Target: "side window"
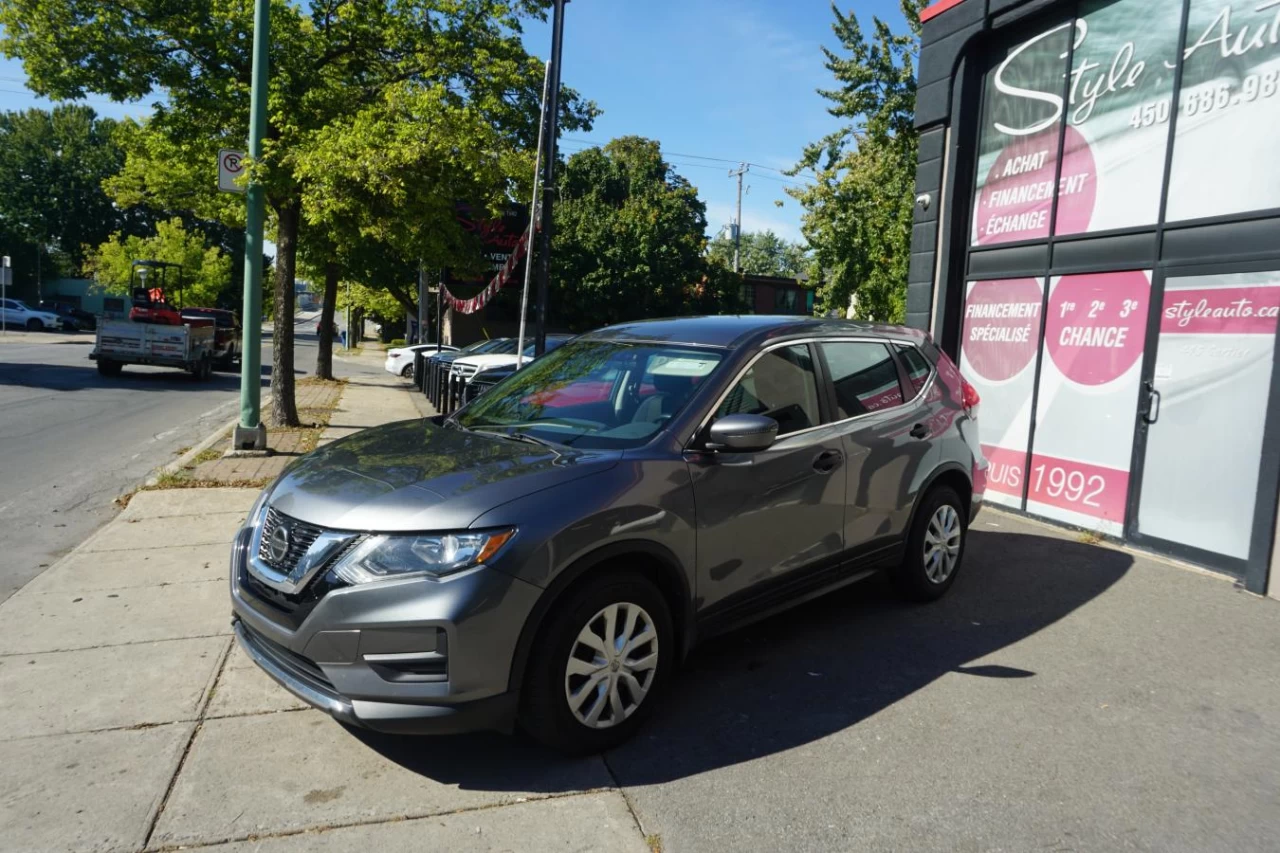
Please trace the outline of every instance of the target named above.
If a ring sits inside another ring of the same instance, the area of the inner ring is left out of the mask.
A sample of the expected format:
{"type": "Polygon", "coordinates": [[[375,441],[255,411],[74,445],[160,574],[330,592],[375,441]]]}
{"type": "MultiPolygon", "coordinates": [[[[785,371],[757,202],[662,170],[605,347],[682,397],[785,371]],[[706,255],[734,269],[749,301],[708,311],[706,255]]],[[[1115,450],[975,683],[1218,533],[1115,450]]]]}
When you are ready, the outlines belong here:
{"type": "Polygon", "coordinates": [[[771,350],[758,359],[725,399],[715,413],[716,419],[731,414],[756,414],[768,416],[779,422],[779,436],[818,425],[820,421],[816,375],[808,346],[802,344],[771,350]]]}
{"type": "Polygon", "coordinates": [[[907,390],[907,400],[914,399],[926,383],[931,373],[932,368],[921,352],[916,347],[909,344],[894,344],[895,351],[904,364],[907,372],[910,384],[907,390]]]}
{"type": "Polygon", "coordinates": [[[838,419],[845,419],[896,406],[902,405],[904,401],[896,365],[886,345],[872,342],[832,342],[820,344],[828,365],[835,391],[838,419]]]}

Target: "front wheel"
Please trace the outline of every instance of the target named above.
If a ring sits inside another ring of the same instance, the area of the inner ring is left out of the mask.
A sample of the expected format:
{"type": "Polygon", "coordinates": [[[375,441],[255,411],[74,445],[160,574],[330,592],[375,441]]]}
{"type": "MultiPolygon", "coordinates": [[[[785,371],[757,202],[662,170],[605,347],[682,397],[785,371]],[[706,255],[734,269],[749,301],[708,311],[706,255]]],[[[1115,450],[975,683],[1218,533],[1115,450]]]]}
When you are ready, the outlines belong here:
{"type": "Polygon", "coordinates": [[[536,739],[564,754],[581,755],[607,750],[630,738],[651,710],[676,658],[674,634],[669,606],[659,589],[640,573],[622,572],[601,576],[568,593],[549,616],[531,651],[531,664],[525,680],[520,725],[536,739]]]}
{"type": "Polygon", "coordinates": [[[35,318],[30,318],[26,324],[26,330],[33,332],[39,332],[44,330],[44,326],[43,322],[35,318]]]}
{"type": "Polygon", "coordinates": [[[956,491],[948,486],[939,486],[927,493],[916,515],[908,538],[906,555],[903,563],[892,574],[894,585],[902,596],[919,601],[933,601],[943,596],[953,583],[961,567],[967,535],[966,508],[956,491]]]}
{"type": "Polygon", "coordinates": [[[123,364],[112,360],[99,358],[97,361],[97,369],[100,375],[107,377],[115,377],[120,375],[123,368],[123,364]]]}

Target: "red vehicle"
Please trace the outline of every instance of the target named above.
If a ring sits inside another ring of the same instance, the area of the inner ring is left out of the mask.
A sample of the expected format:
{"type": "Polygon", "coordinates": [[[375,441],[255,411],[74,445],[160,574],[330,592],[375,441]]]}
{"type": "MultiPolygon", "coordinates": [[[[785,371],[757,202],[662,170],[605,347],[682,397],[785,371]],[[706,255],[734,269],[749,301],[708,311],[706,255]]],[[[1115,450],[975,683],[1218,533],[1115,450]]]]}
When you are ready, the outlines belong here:
{"type": "Polygon", "coordinates": [[[210,324],[214,325],[214,354],[215,366],[223,370],[233,369],[240,356],[241,328],[237,315],[233,311],[214,308],[187,308],[180,311],[183,324],[193,325],[210,324]]]}

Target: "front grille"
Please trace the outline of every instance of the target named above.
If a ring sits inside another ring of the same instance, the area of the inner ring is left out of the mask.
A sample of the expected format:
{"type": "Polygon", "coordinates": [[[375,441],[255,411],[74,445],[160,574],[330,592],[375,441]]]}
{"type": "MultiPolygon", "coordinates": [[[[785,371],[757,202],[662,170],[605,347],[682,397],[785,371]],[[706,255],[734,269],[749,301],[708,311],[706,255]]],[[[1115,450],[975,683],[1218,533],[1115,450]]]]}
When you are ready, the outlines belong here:
{"type": "Polygon", "coordinates": [[[286,575],[290,573],[296,568],[299,561],[322,532],[321,528],[296,520],[269,507],[262,525],[258,557],[269,566],[286,575]],[[289,545],[287,553],[283,560],[273,560],[270,555],[270,543],[273,532],[282,524],[286,525],[289,533],[289,545]]]}
{"type": "Polygon", "coordinates": [[[335,575],[331,570],[320,573],[304,588],[295,594],[287,594],[262,583],[246,566],[241,566],[240,585],[253,596],[253,606],[266,617],[293,630],[297,630],[319,603],[332,591],[345,588],[350,585],[335,575]]]}
{"type": "Polygon", "coordinates": [[[460,376],[465,378],[473,375],[478,371],[478,366],[474,365],[467,365],[455,365],[453,369],[455,375],[460,376]]]}
{"type": "Polygon", "coordinates": [[[246,622],[241,621],[245,635],[256,651],[270,659],[298,679],[321,691],[335,696],[339,695],[336,689],[320,667],[311,660],[288,649],[255,630],[246,622]]]}

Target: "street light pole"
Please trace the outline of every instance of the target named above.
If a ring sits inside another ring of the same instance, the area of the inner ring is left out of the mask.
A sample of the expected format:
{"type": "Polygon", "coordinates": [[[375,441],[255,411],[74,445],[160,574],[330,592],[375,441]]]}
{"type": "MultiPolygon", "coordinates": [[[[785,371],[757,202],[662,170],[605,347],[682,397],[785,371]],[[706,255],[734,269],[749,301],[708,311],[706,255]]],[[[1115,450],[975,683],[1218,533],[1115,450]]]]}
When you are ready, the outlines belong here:
{"type": "MultiPolygon", "coordinates": [[[[264,188],[256,178],[251,178],[247,188],[247,224],[245,232],[244,314],[241,357],[240,421],[234,432],[233,447],[239,450],[267,450],[266,430],[261,421],[261,336],[262,252],[264,236],[265,203],[264,188]]],[[[269,19],[269,0],[254,0],[253,58],[251,76],[251,111],[249,128],[248,153],[255,166],[261,159],[267,122],[269,19]]]]}
{"type": "Polygon", "coordinates": [[[539,242],[537,302],[535,320],[535,353],[538,357],[545,353],[546,321],[549,281],[550,254],[554,227],[552,212],[557,145],[559,109],[559,96],[561,80],[561,61],[565,6],[568,0],[554,0],[553,23],[553,38],[550,65],[549,96],[546,100],[547,119],[546,124],[546,150],[543,163],[541,225],[541,238],[539,242]]]}

